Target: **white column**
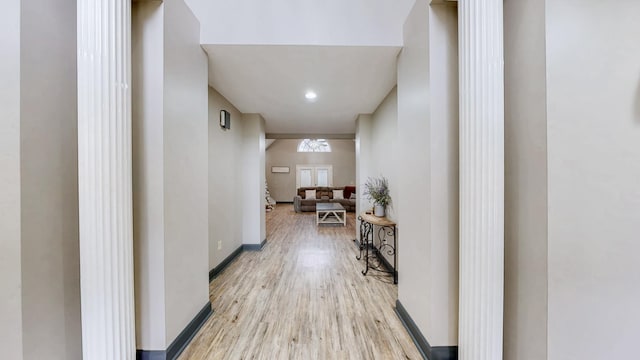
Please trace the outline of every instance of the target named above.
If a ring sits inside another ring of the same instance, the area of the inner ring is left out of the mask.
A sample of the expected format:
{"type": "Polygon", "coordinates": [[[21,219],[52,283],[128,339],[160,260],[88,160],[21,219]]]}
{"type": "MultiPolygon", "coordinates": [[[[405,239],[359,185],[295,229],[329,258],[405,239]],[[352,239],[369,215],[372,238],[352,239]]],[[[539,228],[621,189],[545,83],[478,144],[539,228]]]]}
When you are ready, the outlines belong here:
{"type": "Polygon", "coordinates": [[[132,242],[131,113],[130,70],[130,46],[131,0],[79,0],[77,6],[78,56],[78,127],[79,207],[83,360],[103,359],[135,359],[135,347],[132,242]]]}
{"type": "Polygon", "coordinates": [[[460,360],[502,360],[503,318],[504,249],[504,119],[503,0],[460,0],[458,4],[459,18],[460,124],[460,233],[459,356],[460,360]]]}

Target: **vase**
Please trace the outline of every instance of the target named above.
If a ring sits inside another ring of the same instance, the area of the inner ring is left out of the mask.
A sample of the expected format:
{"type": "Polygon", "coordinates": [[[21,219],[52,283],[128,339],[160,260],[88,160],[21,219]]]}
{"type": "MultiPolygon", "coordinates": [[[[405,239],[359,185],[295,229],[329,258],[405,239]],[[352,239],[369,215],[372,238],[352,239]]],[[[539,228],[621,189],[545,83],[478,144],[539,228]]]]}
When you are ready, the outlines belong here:
{"type": "Polygon", "coordinates": [[[385,215],[385,207],[381,205],[377,204],[375,204],[374,207],[374,215],[378,217],[384,217],[385,215]]]}

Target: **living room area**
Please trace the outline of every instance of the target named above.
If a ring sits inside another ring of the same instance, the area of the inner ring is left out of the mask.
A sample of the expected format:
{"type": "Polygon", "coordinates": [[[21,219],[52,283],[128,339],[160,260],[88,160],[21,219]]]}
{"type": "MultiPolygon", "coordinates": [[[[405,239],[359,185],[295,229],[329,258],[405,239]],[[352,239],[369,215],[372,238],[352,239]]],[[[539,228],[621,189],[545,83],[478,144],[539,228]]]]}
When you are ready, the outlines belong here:
{"type": "Polygon", "coordinates": [[[356,196],[356,166],[355,143],[354,138],[318,138],[312,139],[304,138],[302,139],[267,139],[265,147],[265,177],[270,197],[278,204],[293,204],[293,209],[296,213],[316,211],[316,203],[338,203],[348,212],[355,212],[356,196]]]}

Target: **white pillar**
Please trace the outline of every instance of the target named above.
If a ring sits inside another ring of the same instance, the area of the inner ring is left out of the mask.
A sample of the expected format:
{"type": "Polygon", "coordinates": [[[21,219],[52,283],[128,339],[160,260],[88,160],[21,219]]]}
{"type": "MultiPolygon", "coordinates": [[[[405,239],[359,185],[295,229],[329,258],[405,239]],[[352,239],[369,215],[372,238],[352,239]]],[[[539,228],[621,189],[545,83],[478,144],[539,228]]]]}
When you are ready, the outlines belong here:
{"type": "Polygon", "coordinates": [[[79,0],[77,5],[78,59],[78,161],[81,282],[81,299],[83,360],[103,359],[135,359],[132,240],[131,115],[130,68],[130,44],[131,0],[79,0]]]}
{"type": "Polygon", "coordinates": [[[458,4],[459,18],[460,124],[460,230],[459,359],[464,360],[502,360],[504,257],[504,122],[503,0],[460,0],[458,4]]]}

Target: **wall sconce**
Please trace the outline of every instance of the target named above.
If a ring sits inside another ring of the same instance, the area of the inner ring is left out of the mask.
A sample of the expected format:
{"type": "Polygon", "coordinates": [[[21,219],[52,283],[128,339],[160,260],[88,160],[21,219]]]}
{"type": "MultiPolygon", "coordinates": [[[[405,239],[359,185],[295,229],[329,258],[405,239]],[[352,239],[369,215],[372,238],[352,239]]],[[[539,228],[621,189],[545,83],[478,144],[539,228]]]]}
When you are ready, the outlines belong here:
{"type": "Polygon", "coordinates": [[[225,110],[221,110],[220,113],[220,126],[221,128],[226,130],[230,129],[230,114],[229,112],[225,110]]]}

